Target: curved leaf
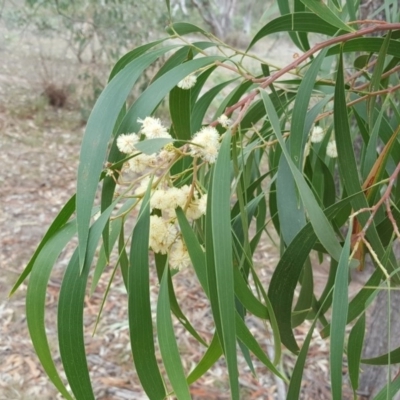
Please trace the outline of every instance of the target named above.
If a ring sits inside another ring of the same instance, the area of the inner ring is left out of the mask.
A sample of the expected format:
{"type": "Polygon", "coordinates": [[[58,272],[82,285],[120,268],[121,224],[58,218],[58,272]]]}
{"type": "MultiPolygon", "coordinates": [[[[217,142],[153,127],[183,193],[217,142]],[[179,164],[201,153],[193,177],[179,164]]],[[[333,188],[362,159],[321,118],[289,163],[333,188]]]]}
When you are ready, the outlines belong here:
{"type": "Polygon", "coordinates": [[[349,26],[342,21],[339,17],[335,15],[332,11],[326,4],[321,1],[309,0],[301,0],[306,6],[322,19],[328,23],[336,27],[345,31],[351,32],[355,30],[349,26]]]}
{"type": "Polygon", "coordinates": [[[259,40],[268,35],[279,32],[310,32],[324,34],[329,36],[333,36],[338,32],[338,28],[317,15],[309,12],[295,12],[297,13],[283,15],[269,22],[258,31],[248,46],[247,51],[256,44],[259,40]]]}
{"type": "MultiPolygon", "coordinates": [[[[360,52],[379,53],[384,41],[383,38],[368,37],[366,38],[359,38],[353,39],[348,41],[343,44],[336,45],[331,47],[327,52],[327,56],[339,54],[342,50],[344,53],[353,52],[360,52]]],[[[387,54],[397,57],[400,57],[400,42],[391,39],[387,50],[387,54]]]]}
{"type": "Polygon", "coordinates": [[[149,263],[148,254],[149,250],[150,210],[150,193],[151,185],[149,185],[143,199],[138,218],[132,234],[132,239],[129,259],[130,263],[128,274],[128,308],[131,348],[137,373],[144,390],[150,399],[161,400],[165,398],[166,394],[163,381],[157,363],[153,339],[153,330],[150,300],[149,263]]]}
{"type": "Polygon", "coordinates": [[[342,400],[342,369],[344,348],[345,330],[347,321],[348,305],[348,291],[349,269],[349,263],[350,247],[352,231],[352,220],[349,225],[348,233],[338,265],[333,292],[332,313],[331,332],[330,355],[330,370],[332,393],[332,400],[342,400]]]}
{"type": "Polygon", "coordinates": [[[32,269],[36,259],[39,255],[43,248],[50,238],[62,228],[68,221],[74,212],[75,210],[75,203],[76,197],[74,194],[67,202],[63,207],[57,216],[54,220],[44,236],[24,270],[11,290],[9,296],[13,295],[18,288],[30,273],[32,269]]]}
{"type": "Polygon", "coordinates": [[[63,396],[68,399],[72,400],[71,396],[60,379],[53,361],[47,339],[45,324],[45,313],[46,291],[51,272],[58,257],[66,245],[76,233],[76,222],[73,221],[63,226],[60,230],[51,237],[42,248],[33,264],[26,296],[26,314],[28,327],[32,342],[39,359],[45,371],[53,383],[63,396]]]}
{"type": "Polygon", "coordinates": [[[176,31],[176,33],[181,36],[193,33],[200,33],[207,36],[207,32],[193,24],[184,22],[179,22],[173,24],[166,29],[167,31],[170,35],[174,35],[176,31]]]}
{"type": "Polygon", "coordinates": [[[350,379],[354,393],[358,389],[359,383],[360,367],[360,363],[365,332],[365,314],[362,314],[352,329],[349,335],[347,354],[348,360],[349,373],[350,379]]]}
{"type": "Polygon", "coordinates": [[[278,117],[271,101],[267,93],[263,90],[261,93],[265,107],[267,111],[271,124],[288,163],[292,174],[294,178],[302,200],[314,229],[321,243],[326,249],[332,257],[338,260],[341,253],[341,247],[333,229],[316,200],[312,192],[301,173],[294,164],[289,154],[282,136],[278,117]]]}
{"type": "Polygon", "coordinates": [[[80,269],[82,270],[85,260],[90,217],[91,211],[95,197],[101,170],[102,170],[109,141],[116,121],[131,89],[142,73],[148,66],[163,54],[176,46],[171,46],[142,55],[125,66],[110,82],[99,97],[89,118],[81,146],[80,159],[78,170],[76,206],[78,231],[80,269]]]}
{"type": "Polygon", "coordinates": [[[61,287],[58,308],[58,332],[60,351],[61,357],[68,380],[72,390],[76,398],[94,399],[86,360],[84,340],[83,313],[86,285],[91,263],[95,254],[103,230],[116,203],[115,201],[108,209],[103,212],[90,229],[87,250],[87,254],[83,270],[80,270],[79,255],[79,248],[76,249],[71,258],[64,276],[61,287]]]}
{"type": "Polygon", "coordinates": [[[168,281],[169,269],[166,265],[160,285],[160,291],[157,304],[157,333],[161,353],[166,371],[170,380],[173,389],[178,399],[191,399],[191,397],[181,361],[174,333],[172,320],[170,312],[170,307],[168,281]]]}
{"type": "Polygon", "coordinates": [[[212,193],[209,199],[211,211],[211,225],[214,254],[214,264],[218,297],[218,306],[220,310],[221,326],[221,330],[223,341],[223,346],[228,368],[232,394],[232,399],[239,399],[238,371],[237,366],[235,317],[234,286],[232,259],[232,244],[230,214],[230,184],[231,180],[230,153],[231,134],[229,130],[225,133],[215,166],[212,182],[212,193]]]}

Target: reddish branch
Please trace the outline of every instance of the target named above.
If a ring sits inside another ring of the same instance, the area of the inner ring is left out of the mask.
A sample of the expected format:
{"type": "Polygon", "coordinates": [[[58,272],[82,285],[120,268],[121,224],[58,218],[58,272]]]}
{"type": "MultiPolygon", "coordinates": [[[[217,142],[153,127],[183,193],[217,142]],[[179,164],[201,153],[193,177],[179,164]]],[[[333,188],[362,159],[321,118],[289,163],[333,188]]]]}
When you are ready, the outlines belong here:
{"type": "Polygon", "coordinates": [[[390,208],[390,195],[394,184],[400,172],[400,163],[399,163],[389,179],[389,182],[384,194],[381,197],[377,203],[372,207],[368,208],[364,208],[357,211],[357,215],[362,212],[370,211],[372,213],[363,228],[359,233],[359,237],[364,237],[366,232],[374,219],[375,215],[379,208],[383,203],[386,203],[386,207],[388,214],[388,216],[392,223],[397,229],[397,224],[394,218],[390,208]]]}
{"type": "MultiPolygon", "coordinates": [[[[317,52],[329,46],[339,43],[344,43],[352,39],[374,33],[374,32],[383,31],[400,30],[400,23],[378,23],[375,21],[374,25],[360,30],[358,31],[342,35],[325,41],[315,45],[315,46],[297,58],[291,63],[268,77],[260,79],[253,79],[253,82],[260,83],[260,88],[266,88],[279,78],[286,73],[299,66],[304,61],[317,52]]],[[[225,111],[225,115],[230,116],[236,109],[241,109],[246,105],[248,106],[259,93],[259,89],[255,89],[235,104],[229,107],[225,111]]],[[[369,23],[369,21],[358,21],[358,23],[369,23]]],[[[214,121],[211,125],[216,125],[218,121],[214,121]]]]}

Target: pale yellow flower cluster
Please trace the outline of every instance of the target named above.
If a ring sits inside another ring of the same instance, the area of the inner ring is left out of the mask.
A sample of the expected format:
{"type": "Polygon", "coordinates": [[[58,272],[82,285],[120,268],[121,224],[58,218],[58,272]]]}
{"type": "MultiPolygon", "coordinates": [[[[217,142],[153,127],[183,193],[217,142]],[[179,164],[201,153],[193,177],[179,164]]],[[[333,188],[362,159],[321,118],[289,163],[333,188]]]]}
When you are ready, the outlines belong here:
{"type": "Polygon", "coordinates": [[[168,221],[157,215],[152,215],[150,218],[150,238],[149,244],[153,251],[156,253],[166,254],[174,242],[177,236],[177,231],[176,226],[168,221]]]}
{"type": "Polygon", "coordinates": [[[171,138],[171,137],[167,130],[162,124],[159,118],[147,117],[143,120],[139,118],[138,122],[142,124],[141,130],[140,132],[146,136],[146,138],[150,139],[159,138],[171,138]]]}
{"type": "Polygon", "coordinates": [[[177,84],[177,87],[182,88],[180,89],[186,90],[190,89],[196,84],[197,80],[196,76],[191,74],[187,76],[177,84]]]}
{"type": "Polygon", "coordinates": [[[155,253],[168,254],[169,256],[169,263],[172,268],[175,268],[180,270],[189,266],[191,262],[188,251],[179,234],[175,225],[169,221],[168,221],[157,215],[152,215],[150,218],[150,232],[149,243],[151,248],[155,253]]]}
{"type": "Polygon", "coordinates": [[[312,131],[311,134],[311,142],[314,143],[318,143],[322,141],[325,135],[325,133],[321,126],[315,126],[312,131]]]}
{"type": "MultiPolygon", "coordinates": [[[[150,216],[150,238],[149,247],[156,253],[169,254],[169,263],[172,268],[181,269],[190,265],[190,258],[186,247],[182,240],[176,218],[175,208],[179,207],[183,209],[188,220],[192,221],[197,219],[206,214],[207,200],[207,194],[200,194],[196,189],[192,191],[190,185],[185,185],[179,188],[175,187],[163,187],[163,183],[159,183],[157,187],[152,188],[150,196],[150,207],[151,211],[158,210],[158,213],[150,216]]],[[[135,195],[142,196],[146,191],[150,182],[150,177],[143,178],[135,191],[135,195]]]]}
{"type": "Polygon", "coordinates": [[[330,140],[327,145],[326,153],[328,157],[333,158],[337,158],[338,156],[337,148],[336,145],[336,141],[334,140],[330,140]]]}
{"type": "Polygon", "coordinates": [[[190,186],[186,185],[180,188],[172,187],[165,189],[157,189],[153,191],[150,202],[151,209],[157,209],[165,212],[170,217],[175,217],[175,210],[177,207],[186,208],[186,215],[188,219],[193,220],[200,218],[201,216],[205,214],[206,208],[207,195],[206,194],[200,197],[198,192],[195,190],[189,201],[190,191],[190,186]]]}
{"type": "Polygon", "coordinates": [[[223,114],[217,119],[219,123],[222,127],[227,128],[232,124],[232,120],[228,118],[229,117],[224,114],[223,114]]]}
{"type": "MultiPolygon", "coordinates": [[[[126,162],[125,169],[135,173],[140,173],[149,168],[153,168],[172,160],[174,153],[173,151],[163,150],[158,154],[156,153],[149,155],[143,154],[137,150],[135,146],[140,141],[140,136],[135,133],[122,134],[117,137],[117,148],[123,153],[133,157],[126,162]]],[[[143,120],[138,118],[138,120],[142,125],[139,133],[149,139],[162,138],[171,138],[166,128],[161,123],[160,119],[151,117],[147,117],[143,120]]]]}
{"type": "Polygon", "coordinates": [[[206,126],[196,133],[191,141],[190,150],[190,154],[194,157],[200,157],[205,161],[209,163],[215,163],[220,148],[219,135],[218,131],[212,126],[206,126]]]}
{"type": "MultiPolygon", "coordinates": [[[[325,136],[325,132],[322,127],[318,126],[314,126],[313,130],[311,131],[310,138],[310,142],[313,143],[321,143],[325,136]]],[[[331,138],[327,145],[326,150],[326,155],[331,158],[337,158],[338,156],[336,144],[336,141],[332,138],[331,138]]],[[[305,156],[309,155],[310,146],[308,141],[308,145],[306,145],[305,152],[305,156]]]]}
{"type": "MultiPolygon", "coordinates": [[[[172,139],[167,129],[158,118],[147,117],[138,121],[141,125],[139,132],[119,135],[117,139],[117,146],[119,151],[131,157],[126,162],[123,169],[136,173],[141,173],[147,169],[149,169],[134,187],[134,196],[141,199],[147,190],[150,183],[150,175],[153,175],[152,186],[150,193],[150,209],[152,213],[150,220],[149,248],[156,253],[168,254],[169,265],[173,268],[181,269],[190,265],[191,261],[185,244],[182,239],[177,220],[176,211],[178,207],[183,210],[187,219],[193,221],[202,217],[206,213],[207,201],[207,194],[200,192],[196,186],[184,185],[178,188],[173,185],[166,167],[171,165],[177,154],[200,158],[208,163],[215,163],[220,147],[220,134],[214,127],[208,126],[204,127],[194,135],[192,141],[181,149],[177,149],[171,144],[164,147],[160,152],[149,155],[141,153],[137,148],[138,142],[144,137],[148,139],[168,138],[172,139]]],[[[227,116],[223,115],[219,119],[219,123],[226,128],[232,123],[227,116]]]]}
{"type": "Polygon", "coordinates": [[[190,258],[186,247],[183,242],[176,223],[175,208],[180,207],[185,210],[186,217],[190,220],[198,219],[206,213],[207,197],[206,193],[200,197],[196,189],[191,196],[191,188],[187,185],[180,188],[172,187],[165,189],[158,188],[152,191],[150,202],[151,209],[161,210],[162,216],[153,214],[150,218],[150,248],[156,253],[169,254],[169,263],[172,268],[181,269],[190,265],[190,258]]]}

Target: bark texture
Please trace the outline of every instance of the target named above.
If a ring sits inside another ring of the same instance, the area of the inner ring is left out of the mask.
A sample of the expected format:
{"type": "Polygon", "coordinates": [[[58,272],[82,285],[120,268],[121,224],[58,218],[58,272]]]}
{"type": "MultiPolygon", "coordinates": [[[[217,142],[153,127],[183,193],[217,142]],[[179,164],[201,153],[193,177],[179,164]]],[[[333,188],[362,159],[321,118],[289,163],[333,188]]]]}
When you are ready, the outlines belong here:
{"type": "MultiPolygon", "coordinates": [[[[376,302],[371,314],[368,319],[368,327],[364,347],[363,358],[372,358],[387,353],[388,349],[388,295],[387,290],[382,290],[377,297],[376,302]]],[[[359,391],[359,400],[368,400],[373,399],[378,392],[387,384],[388,374],[388,370],[386,366],[371,366],[363,364],[361,366],[363,372],[360,380],[359,391]]],[[[400,290],[392,290],[390,296],[391,308],[390,319],[391,327],[390,332],[391,350],[400,346],[400,290]]],[[[391,377],[393,379],[399,371],[399,365],[394,365],[390,368],[392,372],[391,377]]],[[[400,394],[397,394],[393,399],[400,400],[400,394]]]]}

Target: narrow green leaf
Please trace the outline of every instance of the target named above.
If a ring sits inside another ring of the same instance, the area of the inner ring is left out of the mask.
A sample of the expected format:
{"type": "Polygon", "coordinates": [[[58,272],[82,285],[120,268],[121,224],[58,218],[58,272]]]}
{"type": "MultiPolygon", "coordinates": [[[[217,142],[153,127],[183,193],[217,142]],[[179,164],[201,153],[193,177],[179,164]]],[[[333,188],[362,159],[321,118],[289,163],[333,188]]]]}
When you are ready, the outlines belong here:
{"type": "Polygon", "coordinates": [[[51,355],[45,328],[45,314],[46,290],[52,269],[59,255],[66,245],[76,233],[76,222],[73,221],[60,228],[58,232],[52,235],[42,248],[33,264],[26,295],[26,314],[28,327],[32,342],[39,359],[45,371],[53,383],[62,395],[68,399],[72,400],[71,396],[66,389],[59,376],[51,355]]]}
{"type": "Polygon", "coordinates": [[[285,380],[284,376],[274,365],[264,352],[258,342],[251,333],[247,326],[237,312],[236,315],[236,324],[237,336],[240,341],[263,363],[268,369],[281,379],[285,380]]]}
{"type": "Polygon", "coordinates": [[[337,16],[330,10],[326,4],[321,1],[309,0],[301,0],[307,7],[322,19],[331,25],[335,26],[340,29],[349,32],[351,32],[355,30],[346,24],[337,16]]]}
{"type": "Polygon", "coordinates": [[[150,155],[156,153],[160,150],[166,145],[174,141],[172,140],[174,139],[164,138],[158,138],[154,139],[149,139],[139,142],[135,144],[135,148],[145,154],[150,155]]]}
{"type": "MultiPolygon", "coordinates": [[[[173,287],[171,276],[170,273],[169,280],[169,297],[170,309],[183,327],[200,343],[206,347],[207,347],[207,344],[203,338],[199,334],[191,324],[189,320],[185,315],[181,309],[176,297],[173,287]]],[[[154,255],[158,277],[160,284],[162,279],[163,273],[168,261],[168,255],[164,254],[157,253],[154,255]]]]}
{"type": "Polygon", "coordinates": [[[166,1],[166,5],[168,12],[170,19],[171,17],[170,4],[170,0],[164,0],[166,1]]]}
{"type": "MultiPolygon", "coordinates": [[[[345,53],[352,52],[361,52],[378,53],[380,50],[385,39],[377,37],[376,38],[370,37],[365,38],[359,38],[350,40],[343,44],[336,45],[331,47],[328,51],[327,56],[338,54],[341,52],[345,53]]],[[[387,50],[387,54],[397,57],[400,57],[400,42],[392,39],[387,50]]]]}
{"type": "Polygon", "coordinates": [[[215,86],[208,91],[195,103],[191,117],[191,124],[192,132],[198,131],[201,127],[203,120],[210,105],[212,101],[221,91],[223,89],[228,85],[236,80],[236,79],[229,80],[221,83],[215,86]]]}
{"type": "MultiPolygon", "coordinates": [[[[99,254],[98,260],[94,271],[91,285],[90,294],[91,296],[95,290],[108,261],[105,253],[104,244],[102,244],[99,254]]],[[[122,226],[122,221],[119,217],[119,219],[112,221],[110,225],[110,232],[109,243],[111,246],[111,250],[115,244],[121,230],[122,226]]]]}
{"type": "Polygon", "coordinates": [[[128,277],[129,261],[128,256],[126,250],[126,245],[125,241],[124,228],[123,224],[122,224],[120,233],[118,241],[118,247],[119,261],[124,284],[127,292],[128,292],[128,277]]]}
{"type": "Polygon", "coordinates": [[[188,61],[189,60],[193,59],[193,56],[198,54],[198,49],[204,50],[210,47],[214,47],[216,45],[211,42],[206,42],[195,42],[191,44],[193,45],[184,46],[179,49],[167,59],[167,60],[161,67],[154,76],[151,82],[152,84],[159,78],[169,71],[178,66],[188,61]]]}
{"type": "Polygon", "coordinates": [[[235,294],[241,303],[249,312],[258,317],[262,319],[268,319],[268,312],[267,307],[258,300],[254,295],[244,280],[242,275],[237,267],[234,267],[235,294]]]}
{"type": "Polygon", "coordinates": [[[138,131],[139,127],[138,118],[144,118],[152,114],[154,110],[160,103],[163,99],[183,78],[199,69],[212,64],[216,61],[223,61],[224,57],[214,56],[204,57],[188,61],[178,66],[167,72],[150,85],[131,106],[120,126],[118,133],[138,131]]]}
{"type": "Polygon", "coordinates": [[[145,194],[136,224],[133,230],[130,254],[130,264],[128,272],[128,308],[131,348],[137,373],[144,390],[150,399],[159,400],[164,399],[166,395],[163,381],[158,366],[156,358],[153,337],[153,331],[150,299],[149,264],[148,254],[149,250],[150,210],[150,193],[151,185],[149,185],[145,194]]]}
{"type": "MultiPolygon", "coordinates": [[[[372,288],[377,287],[381,281],[382,277],[382,272],[378,267],[365,284],[363,288],[357,294],[350,303],[349,305],[347,323],[349,323],[362,314],[365,310],[365,304],[377,291],[372,288]]],[[[329,336],[331,327],[330,324],[325,326],[320,332],[322,338],[325,338],[329,336]]]]}
{"type": "Polygon", "coordinates": [[[320,312],[325,313],[330,307],[332,302],[332,298],[328,299],[327,297],[333,293],[331,289],[333,288],[336,274],[337,270],[337,261],[331,258],[329,274],[327,279],[326,280],[324,289],[322,294],[318,301],[319,305],[320,304],[324,303],[326,308],[325,308],[320,312]]]}
{"type": "Polygon", "coordinates": [[[298,193],[295,181],[288,163],[285,157],[282,155],[279,163],[276,181],[276,187],[277,207],[279,218],[280,233],[287,247],[302,228],[303,228],[306,223],[305,211],[301,201],[298,197],[298,193]]]}
{"type": "Polygon", "coordinates": [[[171,35],[172,35],[176,32],[177,34],[182,36],[193,33],[200,33],[206,36],[207,36],[207,32],[193,24],[184,22],[173,23],[170,27],[167,27],[167,32],[171,35]]]}
{"type": "Polygon", "coordinates": [[[176,208],[176,213],[179,224],[183,238],[189,254],[193,266],[200,283],[207,297],[209,297],[209,292],[207,278],[206,261],[204,252],[194,232],[186,218],[186,217],[181,208],[176,208]]]}
{"type": "Polygon", "coordinates": [[[292,331],[291,320],[291,314],[294,292],[304,263],[316,240],[316,237],[310,224],[307,224],[299,233],[290,244],[281,258],[275,270],[270,283],[268,294],[274,309],[278,324],[282,342],[290,351],[297,353],[299,349],[296,342],[292,331]]]}
{"type": "Polygon", "coordinates": [[[256,44],[259,40],[268,35],[279,32],[310,32],[324,34],[329,36],[333,36],[338,32],[338,28],[317,15],[309,12],[295,12],[297,13],[283,15],[269,22],[258,31],[248,46],[247,51],[256,44]]]}
{"type": "Polygon", "coordinates": [[[44,246],[53,235],[66,224],[74,212],[75,210],[75,203],[76,197],[74,194],[67,202],[56,217],[48,229],[46,233],[38,246],[35,251],[32,257],[11,290],[9,296],[13,295],[18,288],[30,273],[34,264],[36,259],[42,250],[44,246]]]}
{"type": "Polygon", "coordinates": [[[209,346],[207,350],[204,355],[200,361],[189,375],[187,379],[188,384],[194,383],[196,381],[208,371],[218,360],[223,353],[222,347],[220,343],[219,338],[217,333],[215,333],[209,346]]]}
{"type": "Polygon", "coordinates": [[[129,52],[119,59],[113,68],[109,76],[109,82],[116,75],[127,65],[132,61],[140,56],[146,52],[153,47],[165,41],[167,39],[165,38],[160,40],[159,40],[148,43],[138,47],[133,50],[129,52]]]}
{"type": "Polygon", "coordinates": [[[352,231],[352,220],[349,225],[348,232],[341,256],[338,265],[333,293],[331,331],[330,354],[330,370],[332,393],[332,400],[342,400],[342,374],[345,332],[348,310],[348,290],[349,268],[349,263],[350,247],[352,231]]]}
{"type": "Polygon", "coordinates": [[[382,400],[393,399],[395,395],[400,389],[400,376],[398,373],[397,375],[393,381],[389,383],[389,385],[382,388],[382,389],[377,395],[374,399],[375,400],[382,400]]]}
{"type": "Polygon", "coordinates": [[[322,64],[326,57],[327,48],[324,48],[313,61],[306,73],[297,91],[296,98],[293,109],[290,133],[290,153],[294,163],[298,169],[302,169],[303,162],[304,148],[308,138],[309,131],[305,125],[308,108],[313,90],[316,82],[317,76],[322,64]]]}
{"type": "MultiPolygon", "coordinates": [[[[291,13],[291,8],[295,11],[299,11],[300,8],[298,6],[299,1],[298,0],[294,0],[293,3],[294,3],[294,7],[289,6],[289,0],[278,0],[278,5],[280,13],[283,16],[291,13]]],[[[288,33],[290,38],[297,47],[303,51],[305,51],[303,47],[303,45],[302,41],[297,33],[298,32],[293,32],[289,31],[288,33]]],[[[304,6],[300,9],[303,11],[305,10],[304,6]]]]}
{"type": "MultiPolygon", "coordinates": [[[[305,263],[303,270],[303,274],[301,282],[301,288],[297,303],[294,308],[294,312],[299,312],[303,310],[308,311],[311,309],[313,300],[314,289],[313,278],[313,272],[309,256],[305,263]]],[[[307,314],[305,311],[304,313],[292,316],[292,327],[300,325],[306,318],[307,314]]]]}
{"type": "MultiPolygon", "coordinates": [[[[322,306],[317,312],[313,322],[308,333],[301,349],[297,357],[296,363],[290,380],[287,396],[287,399],[300,399],[300,394],[302,378],[304,368],[307,357],[308,350],[317,321],[322,308],[322,306]]],[[[324,304],[321,305],[324,306],[324,304]]]]}
{"type": "MultiPolygon", "coordinates": [[[[385,37],[381,48],[378,55],[377,61],[372,74],[370,85],[370,92],[373,92],[379,90],[384,69],[385,66],[387,53],[389,46],[391,38],[391,31],[389,31],[385,37]]],[[[374,120],[374,115],[373,111],[375,107],[376,101],[376,96],[372,96],[368,99],[369,117],[370,115],[369,122],[369,126],[372,127],[374,120]]]]}
{"type": "Polygon", "coordinates": [[[295,367],[292,373],[288,389],[287,395],[287,399],[300,399],[300,394],[302,378],[304,368],[310,343],[311,341],[313,332],[318,318],[316,317],[303,343],[303,345],[297,357],[295,367]]]}
{"type": "MultiPolygon", "coordinates": [[[[346,192],[350,195],[358,192],[361,195],[355,197],[352,202],[353,210],[357,210],[370,207],[368,202],[361,190],[361,188],[357,164],[354,153],[349,123],[347,116],[348,110],[346,102],[346,96],[344,82],[343,59],[342,53],[339,60],[336,82],[334,102],[334,124],[340,174],[341,174],[346,192]]],[[[379,259],[383,259],[385,254],[385,249],[376,230],[375,224],[373,221],[367,232],[367,238],[374,249],[379,259]]],[[[387,268],[390,273],[398,267],[393,252],[391,252],[387,268]]],[[[363,227],[367,222],[371,212],[363,212],[356,217],[363,227]]],[[[393,280],[399,282],[400,277],[397,273],[393,276],[393,280]]]]}
{"type": "Polygon", "coordinates": [[[319,240],[333,258],[337,260],[339,259],[341,251],[341,247],[334,231],[315,198],[310,188],[301,173],[294,164],[287,149],[281,132],[279,120],[273,105],[266,91],[262,90],[261,93],[263,100],[266,109],[273,129],[276,135],[290,168],[297,185],[301,198],[306,209],[311,222],[319,240]]]}
{"type": "MultiPolygon", "coordinates": [[[[212,196],[213,185],[210,183],[208,190],[207,208],[205,218],[205,248],[206,270],[207,284],[209,296],[214,322],[222,348],[223,346],[223,335],[221,321],[221,315],[218,298],[219,294],[217,286],[217,283],[215,267],[214,250],[212,224],[212,204],[211,200],[212,196]]],[[[214,169],[210,169],[210,180],[212,183],[214,169]]]]}
{"type": "Polygon", "coordinates": [[[176,46],[170,46],[162,49],[153,51],[133,60],[120,71],[109,83],[101,94],[92,111],[88,121],[84,136],[82,141],[78,171],[76,206],[78,231],[80,267],[82,271],[85,259],[90,216],[97,188],[101,170],[102,170],[109,141],[116,121],[131,89],[142,73],[148,66],[163,54],[176,46]]]}
{"type": "MultiPolygon", "coordinates": [[[[300,49],[304,51],[304,52],[310,49],[310,46],[308,38],[308,32],[297,32],[296,34],[301,45],[300,49]]],[[[294,0],[294,9],[295,13],[301,12],[305,12],[306,8],[303,3],[299,0],[294,0]]]]}
{"type": "Polygon", "coordinates": [[[359,385],[360,365],[361,355],[364,341],[365,329],[365,312],[358,320],[352,329],[349,335],[348,345],[347,349],[347,353],[349,372],[350,380],[355,395],[359,385]]]}
{"type": "Polygon", "coordinates": [[[157,333],[161,354],[167,374],[171,383],[173,389],[178,399],[191,399],[191,397],[181,361],[175,337],[172,320],[170,312],[170,304],[168,282],[169,268],[166,266],[162,277],[157,305],[157,333]]]}
{"type": "MultiPolygon", "coordinates": [[[[295,353],[299,350],[292,331],[291,322],[292,308],[294,293],[298,281],[305,262],[309,254],[316,242],[317,238],[312,225],[308,223],[293,240],[281,257],[272,277],[269,285],[268,294],[275,312],[282,342],[289,350],[295,353]]],[[[328,219],[332,219],[344,206],[345,208],[356,195],[354,195],[338,202],[325,210],[326,215],[328,219]]]]}
{"type": "Polygon", "coordinates": [[[230,184],[231,180],[230,153],[231,134],[228,129],[224,136],[215,166],[212,182],[211,209],[211,224],[214,253],[215,271],[218,294],[218,298],[221,320],[221,326],[223,338],[223,346],[228,368],[230,380],[232,399],[239,399],[239,391],[236,348],[235,319],[234,286],[232,259],[232,245],[230,211],[230,197],[231,193],[230,184]]]}
{"type": "Polygon", "coordinates": [[[169,95],[169,109],[173,127],[174,137],[180,140],[190,140],[191,136],[191,107],[192,103],[191,99],[192,89],[187,90],[176,87],[172,89],[169,95]]]}
{"type": "MultiPolygon", "coordinates": [[[[363,172],[362,176],[364,181],[365,182],[375,163],[377,159],[377,152],[376,150],[378,146],[378,142],[380,134],[382,117],[386,111],[385,107],[382,106],[379,114],[377,118],[374,118],[373,124],[369,126],[372,128],[366,149],[362,167],[363,172]]],[[[374,181],[378,181],[377,179],[374,181]]]]}
{"type": "Polygon", "coordinates": [[[79,248],[76,249],[71,258],[67,268],[61,285],[58,309],[58,335],[60,351],[62,361],[68,381],[76,398],[88,400],[94,399],[86,358],[84,340],[83,311],[86,286],[91,264],[104,228],[117,201],[105,210],[90,228],[87,246],[87,253],[83,270],[80,272],[79,257],[79,248]]]}
{"type": "Polygon", "coordinates": [[[357,20],[356,12],[355,1],[353,0],[346,0],[347,9],[349,14],[350,20],[353,21],[357,20]]]}
{"type": "Polygon", "coordinates": [[[58,331],[60,352],[66,375],[72,391],[77,399],[82,398],[90,400],[95,399],[92,388],[86,360],[84,340],[83,315],[83,303],[89,268],[87,265],[80,274],[78,249],[70,259],[61,287],[58,311],[58,331]]]}
{"type": "Polygon", "coordinates": [[[390,362],[391,364],[395,364],[400,363],[400,347],[398,347],[390,352],[380,356],[372,358],[367,359],[363,359],[360,361],[364,364],[373,365],[386,365],[389,363],[389,359],[390,357],[390,362]]]}

